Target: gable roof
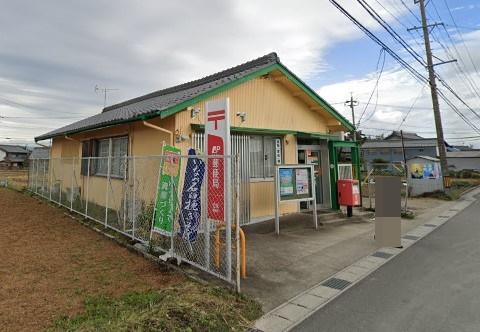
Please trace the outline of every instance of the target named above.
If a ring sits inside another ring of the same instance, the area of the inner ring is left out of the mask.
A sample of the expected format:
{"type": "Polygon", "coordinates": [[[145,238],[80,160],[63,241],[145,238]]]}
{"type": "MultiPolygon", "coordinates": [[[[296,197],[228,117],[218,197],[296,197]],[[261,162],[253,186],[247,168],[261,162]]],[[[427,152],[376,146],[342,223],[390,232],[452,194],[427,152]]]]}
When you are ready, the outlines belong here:
{"type": "Polygon", "coordinates": [[[138,120],[145,120],[158,116],[164,118],[176,113],[200,101],[252,79],[267,74],[272,71],[278,70],[299,87],[311,98],[349,130],[353,129],[352,124],[340,114],[330,105],[281,63],[276,53],[271,53],[259,58],[200,79],[161,90],[148,94],[111,106],[105,107],[101,113],[52,131],[34,138],[38,141],[58,136],[68,135],[80,132],[138,120]]]}
{"type": "Polygon", "coordinates": [[[424,138],[413,132],[408,132],[404,131],[401,133],[400,131],[392,131],[392,133],[385,137],[385,140],[396,139],[401,139],[402,133],[403,135],[403,137],[405,140],[410,139],[424,139],[424,138]]]}
{"type": "Polygon", "coordinates": [[[27,154],[30,152],[24,148],[20,146],[14,145],[0,145],[0,150],[2,150],[5,152],[10,153],[14,153],[27,154]]]}

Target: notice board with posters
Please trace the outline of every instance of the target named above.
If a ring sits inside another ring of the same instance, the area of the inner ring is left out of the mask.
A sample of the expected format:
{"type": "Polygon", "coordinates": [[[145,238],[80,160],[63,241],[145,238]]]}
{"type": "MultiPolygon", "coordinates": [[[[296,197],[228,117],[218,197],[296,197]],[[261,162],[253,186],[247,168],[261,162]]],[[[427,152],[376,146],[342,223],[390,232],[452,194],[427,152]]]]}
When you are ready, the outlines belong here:
{"type": "Polygon", "coordinates": [[[278,196],[281,201],[294,200],[308,200],[313,198],[313,192],[314,188],[313,183],[313,168],[308,165],[283,165],[281,166],[277,166],[278,192],[278,196]]]}
{"type": "Polygon", "coordinates": [[[280,165],[275,167],[275,228],[276,234],[279,234],[279,225],[280,203],[287,201],[295,201],[299,202],[304,201],[311,201],[313,206],[313,219],[315,228],[318,228],[317,215],[316,198],[314,180],[314,170],[313,165],[308,165],[302,164],[300,165],[280,165]]]}

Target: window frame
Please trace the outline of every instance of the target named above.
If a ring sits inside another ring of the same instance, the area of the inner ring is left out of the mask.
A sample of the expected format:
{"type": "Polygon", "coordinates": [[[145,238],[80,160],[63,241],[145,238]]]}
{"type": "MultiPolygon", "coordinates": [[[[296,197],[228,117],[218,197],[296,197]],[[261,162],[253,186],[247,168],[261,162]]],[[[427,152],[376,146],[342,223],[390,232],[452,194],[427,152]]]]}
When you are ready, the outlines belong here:
{"type": "MultiPolygon", "coordinates": [[[[262,147],[262,153],[263,166],[261,167],[263,176],[259,177],[253,177],[251,168],[249,171],[249,178],[250,182],[274,181],[274,171],[272,176],[267,176],[267,170],[269,166],[266,159],[267,155],[265,152],[265,138],[271,138],[273,142],[273,151],[272,155],[273,161],[273,167],[280,165],[284,163],[284,141],[283,136],[275,135],[271,135],[265,134],[267,135],[257,134],[249,134],[249,143],[253,137],[261,137],[262,147]],[[276,139],[280,140],[281,160],[280,164],[277,164],[275,160],[275,141],[276,139]]],[[[251,144],[249,147],[249,154],[251,154],[251,144]]],[[[251,155],[249,155],[250,164],[252,162],[251,155]]],[[[251,167],[251,165],[248,166],[251,167]]]]}
{"type": "Polygon", "coordinates": [[[130,143],[128,135],[118,135],[116,136],[103,137],[92,139],[82,141],[82,152],[81,175],[86,176],[108,177],[116,179],[121,179],[128,178],[128,162],[125,166],[125,170],[122,172],[122,168],[120,165],[120,173],[125,173],[123,174],[119,174],[113,173],[112,167],[111,158],[116,157],[112,155],[113,151],[113,139],[126,139],[126,154],[123,156],[118,156],[128,158],[129,154],[129,147],[130,143]],[[106,173],[98,171],[98,163],[99,158],[105,158],[105,157],[110,159],[110,170],[108,170],[108,163],[107,166],[107,171],[106,173]],[[100,142],[108,140],[108,155],[104,157],[99,157],[100,142]],[[90,158],[90,170],[87,170],[87,166],[83,163],[88,163],[88,158],[90,158]],[[84,147],[87,146],[89,150],[87,155],[84,154],[84,147]]]}

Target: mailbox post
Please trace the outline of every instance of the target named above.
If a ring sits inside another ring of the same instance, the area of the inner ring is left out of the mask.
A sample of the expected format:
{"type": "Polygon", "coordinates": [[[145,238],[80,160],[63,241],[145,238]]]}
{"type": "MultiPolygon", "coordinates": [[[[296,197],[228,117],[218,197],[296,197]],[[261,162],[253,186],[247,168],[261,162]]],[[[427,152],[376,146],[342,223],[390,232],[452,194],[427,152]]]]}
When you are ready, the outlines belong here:
{"type": "Polygon", "coordinates": [[[360,196],[359,181],[354,179],[341,179],[337,181],[338,195],[338,199],[339,205],[347,206],[347,216],[350,217],[353,215],[353,206],[360,206],[360,196]]]}

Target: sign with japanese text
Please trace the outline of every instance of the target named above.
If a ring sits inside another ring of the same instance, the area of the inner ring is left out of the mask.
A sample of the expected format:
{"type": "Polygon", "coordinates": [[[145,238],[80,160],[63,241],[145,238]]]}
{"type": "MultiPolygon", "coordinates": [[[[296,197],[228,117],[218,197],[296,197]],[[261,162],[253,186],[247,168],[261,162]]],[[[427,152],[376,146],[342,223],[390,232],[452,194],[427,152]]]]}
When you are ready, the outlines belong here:
{"type": "Polygon", "coordinates": [[[225,210],[226,186],[226,180],[228,177],[228,171],[225,162],[224,155],[230,155],[229,98],[206,102],[205,137],[205,151],[208,156],[213,156],[218,155],[223,157],[219,158],[208,158],[207,163],[207,175],[208,179],[207,183],[208,209],[208,218],[222,222],[226,220],[225,210]]]}
{"type": "MultiPolygon", "coordinates": [[[[182,238],[191,242],[196,242],[201,216],[201,187],[203,182],[205,171],[205,163],[196,157],[190,157],[187,162],[185,173],[185,177],[182,194],[182,204],[179,217],[180,231],[179,233],[182,238]]],[[[190,149],[188,153],[189,157],[197,155],[194,149],[190,149]]]]}
{"type": "Polygon", "coordinates": [[[176,190],[178,187],[181,164],[180,153],[181,155],[181,150],[175,147],[166,144],[163,148],[163,152],[164,158],[161,165],[161,171],[159,179],[156,203],[155,207],[154,222],[153,230],[160,233],[167,235],[171,234],[172,230],[174,213],[176,209],[176,203],[174,195],[176,195],[176,190]]]}

